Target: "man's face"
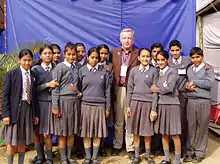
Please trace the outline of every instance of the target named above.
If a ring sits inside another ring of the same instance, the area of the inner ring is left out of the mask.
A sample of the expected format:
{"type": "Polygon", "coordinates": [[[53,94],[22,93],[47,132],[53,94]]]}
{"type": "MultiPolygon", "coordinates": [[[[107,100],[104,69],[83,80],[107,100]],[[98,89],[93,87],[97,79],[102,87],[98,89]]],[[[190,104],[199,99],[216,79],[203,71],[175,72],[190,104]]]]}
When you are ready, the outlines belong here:
{"type": "Polygon", "coordinates": [[[123,48],[126,49],[130,49],[132,46],[134,41],[134,37],[132,32],[128,31],[129,32],[122,32],[120,37],[120,41],[122,45],[123,48]]]}
{"type": "Polygon", "coordinates": [[[153,59],[154,59],[155,63],[157,61],[157,57],[156,56],[159,51],[161,51],[161,48],[159,47],[154,47],[152,50],[151,54],[153,59]]]}
{"type": "Polygon", "coordinates": [[[180,57],[182,50],[180,47],[176,46],[171,46],[170,49],[170,53],[174,59],[178,59],[180,57]]]}

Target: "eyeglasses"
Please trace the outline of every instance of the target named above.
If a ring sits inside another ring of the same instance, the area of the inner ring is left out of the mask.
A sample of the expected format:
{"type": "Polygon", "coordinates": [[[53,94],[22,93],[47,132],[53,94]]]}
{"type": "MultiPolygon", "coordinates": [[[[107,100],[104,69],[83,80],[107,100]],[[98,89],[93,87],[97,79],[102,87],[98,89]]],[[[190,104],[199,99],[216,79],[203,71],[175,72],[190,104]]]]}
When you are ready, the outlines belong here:
{"type": "Polygon", "coordinates": [[[52,55],[52,52],[43,52],[45,53],[41,53],[44,55],[52,55]]]}

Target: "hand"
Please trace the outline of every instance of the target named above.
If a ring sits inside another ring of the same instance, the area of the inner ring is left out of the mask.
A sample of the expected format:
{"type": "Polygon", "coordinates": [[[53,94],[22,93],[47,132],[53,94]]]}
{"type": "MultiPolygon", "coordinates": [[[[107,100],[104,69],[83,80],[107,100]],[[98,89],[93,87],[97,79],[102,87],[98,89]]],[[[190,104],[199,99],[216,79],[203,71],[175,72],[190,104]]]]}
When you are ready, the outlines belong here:
{"type": "Polygon", "coordinates": [[[150,119],[151,121],[155,121],[157,118],[157,112],[151,111],[150,115],[150,119]]]}
{"type": "Polygon", "coordinates": [[[7,117],[3,118],[3,121],[4,125],[10,125],[10,117],[7,117]]]}
{"type": "Polygon", "coordinates": [[[34,125],[37,125],[39,123],[39,119],[40,118],[36,117],[34,119],[34,125]]]}
{"type": "Polygon", "coordinates": [[[187,83],[188,87],[194,86],[193,85],[193,81],[189,81],[191,82],[187,83]]]}
{"type": "Polygon", "coordinates": [[[82,97],[82,93],[81,92],[77,94],[77,97],[82,97]]]}
{"type": "Polygon", "coordinates": [[[60,85],[59,84],[56,80],[55,80],[53,80],[51,81],[46,84],[48,88],[49,87],[51,88],[55,88],[60,85]]]}
{"type": "Polygon", "coordinates": [[[75,85],[71,83],[71,84],[68,85],[68,89],[71,91],[76,91],[77,87],[76,89],[76,85],[75,85]]]}
{"type": "Polygon", "coordinates": [[[57,116],[59,113],[59,109],[52,109],[52,113],[57,116]]]}
{"type": "Polygon", "coordinates": [[[130,118],[132,114],[131,110],[128,106],[127,111],[127,116],[130,118]]]}
{"type": "Polygon", "coordinates": [[[104,69],[102,70],[107,71],[111,71],[111,67],[107,65],[103,65],[104,69]]]}
{"type": "Polygon", "coordinates": [[[109,116],[110,112],[108,111],[105,112],[106,118],[110,117],[109,116]]]}
{"type": "Polygon", "coordinates": [[[192,84],[194,83],[192,81],[186,84],[186,89],[191,92],[197,91],[196,90],[196,86],[192,84]]]}
{"type": "Polygon", "coordinates": [[[158,89],[154,83],[151,87],[151,91],[154,93],[156,93],[158,89]]]}

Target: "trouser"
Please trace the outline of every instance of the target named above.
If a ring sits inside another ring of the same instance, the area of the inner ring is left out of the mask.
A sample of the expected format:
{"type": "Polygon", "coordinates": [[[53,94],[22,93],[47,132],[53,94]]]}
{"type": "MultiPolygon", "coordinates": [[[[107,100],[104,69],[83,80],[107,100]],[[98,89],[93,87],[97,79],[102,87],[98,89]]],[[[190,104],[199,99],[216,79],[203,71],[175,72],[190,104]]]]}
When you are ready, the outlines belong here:
{"type": "Polygon", "coordinates": [[[192,99],[188,98],[187,111],[188,129],[189,129],[188,133],[187,146],[187,155],[195,155],[199,157],[204,157],[206,152],[208,137],[208,126],[209,122],[211,105],[209,100],[205,99],[192,99]]]}
{"type": "MultiPolygon", "coordinates": [[[[125,106],[126,92],[126,88],[124,87],[119,87],[117,88],[116,89],[116,93],[115,110],[115,117],[116,121],[114,126],[115,128],[115,134],[113,143],[113,147],[117,149],[121,149],[122,148],[124,132],[124,122],[126,126],[127,120],[127,110],[125,106]]],[[[134,138],[133,134],[129,134],[128,135],[127,130],[125,130],[125,136],[126,148],[127,152],[132,151],[134,151],[134,138]]]]}

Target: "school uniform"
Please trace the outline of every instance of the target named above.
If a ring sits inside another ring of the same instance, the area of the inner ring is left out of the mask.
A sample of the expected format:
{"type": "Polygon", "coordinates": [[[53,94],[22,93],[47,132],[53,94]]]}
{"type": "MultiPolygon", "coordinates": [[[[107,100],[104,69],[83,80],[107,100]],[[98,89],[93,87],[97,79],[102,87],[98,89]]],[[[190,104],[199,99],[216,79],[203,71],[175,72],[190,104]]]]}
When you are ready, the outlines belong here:
{"type": "Polygon", "coordinates": [[[178,97],[177,83],[178,79],[178,74],[176,69],[172,68],[171,68],[167,66],[162,71],[161,69],[159,73],[160,75],[158,81],[156,85],[158,89],[157,93],[159,94],[158,101],[158,112],[157,110],[158,117],[155,123],[154,130],[155,128],[155,133],[159,133],[163,135],[177,135],[181,134],[181,129],[180,108],[180,103],[178,97]]]}
{"type": "Polygon", "coordinates": [[[52,69],[54,68],[54,64],[49,64],[47,67],[43,62],[41,65],[37,65],[31,68],[34,73],[36,78],[37,88],[38,99],[37,106],[37,111],[38,109],[40,114],[39,117],[39,123],[37,127],[36,125],[35,132],[36,132],[40,134],[53,134],[54,132],[54,117],[52,111],[52,106],[51,101],[52,103],[51,94],[52,89],[47,87],[46,88],[46,83],[52,81],[52,69]]]}
{"type": "Polygon", "coordinates": [[[188,129],[191,129],[188,131],[187,148],[187,155],[191,156],[195,155],[199,157],[204,157],[206,150],[207,146],[208,134],[208,126],[210,114],[211,102],[210,104],[211,96],[211,89],[215,81],[214,72],[213,68],[205,63],[201,63],[198,67],[193,66],[193,65],[188,68],[187,73],[188,81],[193,81],[193,85],[197,87],[195,92],[187,92],[188,99],[187,110],[188,129]],[[198,129],[197,127],[198,124],[198,129]]]}
{"type": "Polygon", "coordinates": [[[105,110],[110,111],[111,107],[111,98],[110,89],[109,74],[107,71],[103,71],[103,67],[97,65],[97,66],[93,68],[88,64],[80,68],[79,73],[80,81],[80,85],[81,91],[83,95],[81,99],[81,115],[80,119],[81,121],[80,125],[81,127],[81,131],[80,136],[83,137],[90,137],[88,138],[97,137],[101,137],[99,138],[107,137],[107,127],[106,123],[105,110]]]}
{"type": "Polygon", "coordinates": [[[30,70],[26,71],[21,66],[6,73],[4,80],[2,94],[2,118],[10,117],[10,125],[7,126],[3,125],[2,132],[2,136],[6,144],[15,146],[20,145],[28,145],[33,143],[33,121],[34,117],[38,117],[38,113],[35,109],[36,99],[36,88],[33,75],[30,70]]]}
{"type": "Polygon", "coordinates": [[[148,66],[144,68],[140,65],[141,66],[137,66],[132,69],[130,74],[127,86],[126,106],[130,108],[132,114],[130,118],[128,118],[127,129],[128,129],[128,133],[137,135],[142,136],[150,136],[154,135],[153,123],[150,119],[150,115],[151,111],[156,111],[156,106],[157,102],[153,101],[153,99],[157,98],[157,94],[153,94],[151,91],[151,86],[157,82],[158,78],[158,72],[155,67],[153,67],[149,65],[148,66]],[[155,104],[152,104],[152,100],[153,102],[155,104]]]}
{"type": "Polygon", "coordinates": [[[80,100],[77,96],[78,93],[79,95],[78,82],[78,71],[81,66],[78,62],[76,62],[72,65],[65,60],[64,61],[64,62],[58,64],[55,68],[53,72],[53,79],[56,80],[59,84],[59,86],[52,90],[52,108],[55,109],[59,109],[60,117],[55,119],[55,129],[54,131],[55,135],[62,136],[71,136],[79,133],[79,127],[80,105],[80,100]]]}
{"type": "Polygon", "coordinates": [[[170,68],[176,68],[178,72],[179,77],[178,82],[178,87],[179,95],[178,97],[180,101],[181,115],[181,121],[182,133],[181,137],[182,149],[185,149],[187,136],[187,116],[186,118],[187,112],[186,114],[187,99],[185,87],[185,84],[187,81],[186,71],[191,64],[191,58],[188,56],[180,56],[177,60],[173,58],[172,57],[168,64],[170,68]]]}

